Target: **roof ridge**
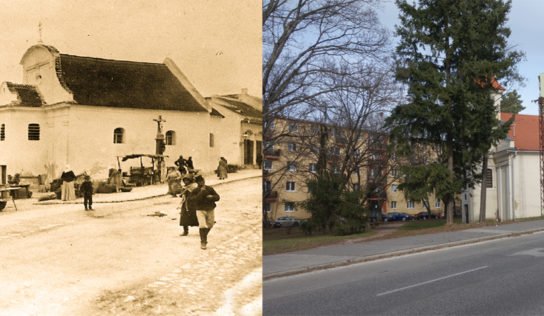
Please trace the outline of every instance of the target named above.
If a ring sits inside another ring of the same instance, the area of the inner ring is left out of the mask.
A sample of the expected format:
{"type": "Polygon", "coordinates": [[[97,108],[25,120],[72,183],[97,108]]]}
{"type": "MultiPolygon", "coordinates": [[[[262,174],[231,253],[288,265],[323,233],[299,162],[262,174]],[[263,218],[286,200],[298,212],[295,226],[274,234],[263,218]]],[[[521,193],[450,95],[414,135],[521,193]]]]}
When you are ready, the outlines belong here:
{"type": "Polygon", "coordinates": [[[150,62],[133,61],[127,60],[113,59],[101,58],[97,57],[83,56],[67,54],[61,53],[60,56],[61,58],[66,57],[72,57],[86,59],[99,61],[123,63],[132,63],[142,65],[142,64],[157,65],[165,65],[164,63],[150,62]]]}

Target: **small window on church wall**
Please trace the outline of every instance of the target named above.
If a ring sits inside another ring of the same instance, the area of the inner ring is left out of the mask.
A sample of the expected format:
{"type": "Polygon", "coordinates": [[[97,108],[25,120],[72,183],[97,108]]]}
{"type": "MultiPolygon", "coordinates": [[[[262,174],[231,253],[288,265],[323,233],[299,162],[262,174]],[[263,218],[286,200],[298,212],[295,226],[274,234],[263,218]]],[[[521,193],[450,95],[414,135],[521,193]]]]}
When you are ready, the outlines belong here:
{"type": "Polygon", "coordinates": [[[165,137],[165,145],[175,145],[175,131],[170,130],[166,132],[165,137]]]}
{"type": "Polygon", "coordinates": [[[210,135],[209,138],[209,145],[210,147],[214,147],[214,134],[212,133],[208,134],[210,135]]]}
{"type": "Polygon", "coordinates": [[[493,187],[492,174],[492,169],[487,169],[485,182],[486,188],[491,188],[493,187]]]}
{"type": "Polygon", "coordinates": [[[32,123],[28,125],[28,140],[40,140],[40,128],[39,124],[32,123]]]}
{"type": "Polygon", "coordinates": [[[1,124],[0,129],[0,141],[4,141],[5,139],[5,124],[1,124]]]}
{"type": "Polygon", "coordinates": [[[122,128],[116,128],[114,131],[114,138],[113,143],[114,143],[118,144],[123,143],[124,139],[124,129],[122,128]]]}

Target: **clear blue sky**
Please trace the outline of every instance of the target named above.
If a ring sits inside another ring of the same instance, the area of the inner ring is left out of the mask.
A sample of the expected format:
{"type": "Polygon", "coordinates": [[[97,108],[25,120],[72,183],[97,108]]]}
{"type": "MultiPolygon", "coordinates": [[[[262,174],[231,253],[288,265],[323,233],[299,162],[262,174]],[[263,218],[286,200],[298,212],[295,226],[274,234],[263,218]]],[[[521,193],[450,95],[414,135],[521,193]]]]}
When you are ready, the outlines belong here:
{"type": "MultiPolygon", "coordinates": [[[[513,0],[508,22],[511,32],[509,39],[509,44],[513,49],[524,51],[526,55],[525,60],[518,64],[518,72],[526,79],[521,85],[516,83],[505,86],[507,92],[516,89],[521,96],[525,110],[520,113],[525,114],[538,115],[538,108],[537,103],[531,101],[537,99],[539,95],[538,75],[544,72],[544,42],[541,37],[542,29],[539,23],[542,19],[542,13],[544,13],[544,1],[538,0],[513,0]]],[[[378,11],[380,17],[381,23],[390,29],[393,34],[395,25],[399,24],[398,15],[398,10],[393,0],[387,0],[378,11]]]]}

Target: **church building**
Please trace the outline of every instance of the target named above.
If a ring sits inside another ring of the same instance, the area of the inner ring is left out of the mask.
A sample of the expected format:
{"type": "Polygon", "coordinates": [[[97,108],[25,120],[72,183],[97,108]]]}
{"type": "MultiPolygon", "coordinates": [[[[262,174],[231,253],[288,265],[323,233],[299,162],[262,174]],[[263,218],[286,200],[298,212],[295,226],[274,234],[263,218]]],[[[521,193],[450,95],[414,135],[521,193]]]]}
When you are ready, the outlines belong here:
{"type": "MultiPolygon", "coordinates": [[[[20,174],[45,177],[49,181],[58,177],[67,164],[77,174],[86,172],[96,179],[106,178],[109,168],[118,168],[117,157],[134,154],[155,154],[158,122],[165,137],[166,166],[173,166],[176,159],[182,154],[185,158],[192,157],[196,169],[200,169],[204,174],[211,174],[217,165],[218,157],[224,156],[233,164],[243,164],[240,157],[230,157],[230,152],[239,152],[243,145],[243,136],[238,134],[239,142],[224,142],[221,137],[229,131],[221,129],[241,125],[240,121],[232,120],[213,108],[210,104],[195,88],[172,60],[166,58],[163,63],[136,62],[76,56],[61,53],[54,47],[38,43],[24,53],[20,63],[23,69],[23,84],[3,82],[0,87],[0,182],[5,183],[6,175],[20,174]]],[[[129,166],[121,166],[124,172],[129,166]]]]}

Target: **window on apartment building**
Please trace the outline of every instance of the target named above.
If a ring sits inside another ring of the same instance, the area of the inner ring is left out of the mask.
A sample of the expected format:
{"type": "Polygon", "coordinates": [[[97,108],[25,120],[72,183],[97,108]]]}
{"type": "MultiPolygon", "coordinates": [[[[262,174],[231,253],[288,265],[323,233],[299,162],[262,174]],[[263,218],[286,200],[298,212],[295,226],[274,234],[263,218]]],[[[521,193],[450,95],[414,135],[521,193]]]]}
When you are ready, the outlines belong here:
{"type": "Polygon", "coordinates": [[[311,132],[313,135],[317,134],[319,130],[318,125],[313,124],[311,127],[311,132]]]}
{"type": "Polygon", "coordinates": [[[4,141],[5,139],[5,124],[3,124],[5,123],[1,124],[0,129],[0,141],[4,141]]]}
{"type": "Polygon", "coordinates": [[[315,163],[310,163],[309,166],[309,171],[313,173],[316,173],[317,171],[317,164],[315,163]]]}
{"type": "Polygon", "coordinates": [[[296,152],[297,150],[297,144],[292,142],[289,142],[288,145],[288,151],[292,152],[296,152]]]}
{"type": "Polygon", "coordinates": [[[165,133],[165,145],[175,145],[175,131],[170,130],[165,133]]]}
{"type": "Polygon", "coordinates": [[[414,207],[414,201],[412,200],[408,201],[407,202],[407,208],[409,209],[413,209],[414,207]]]}
{"type": "Polygon", "coordinates": [[[435,208],[440,208],[441,206],[441,201],[440,200],[436,200],[435,203],[435,208]]]}
{"type": "Polygon", "coordinates": [[[40,128],[39,124],[33,123],[32,123],[28,125],[28,140],[40,140],[40,128]]]}
{"type": "Polygon", "coordinates": [[[291,172],[296,172],[296,162],[290,161],[288,162],[287,163],[287,170],[291,172]]]}
{"type": "Polygon", "coordinates": [[[209,135],[209,147],[214,147],[214,135],[215,134],[211,133],[209,135]]]}
{"type": "Polygon", "coordinates": [[[274,142],[269,140],[268,140],[264,142],[264,149],[266,150],[270,150],[270,151],[274,149],[274,142]]]}
{"type": "Polygon", "coordinates": [[[370,171],[370,177],[374,177],[375,174],[374,169],[371,168],[370,171]]]}
{"type": "Polygon", "coordinates": [[[284,203],[285,207],[285,212],[294,212],[295,210],[295,203],[293,202],[286,202],[284,203]]]}
{"type": "Polygon", "coordinates": [[[295,182],[288,181],[287,183],[286,181],[286,191],[289,192],[295,192],[295,182]]]}
{"type": "Polygon", "coordinates": [[[393,185],[395,184],[391,185],[391,191],[393,192],[397,192],[397,188],[398,189],[397,185],[393,185]]]}
{"type": "Polygon", "coordinates": [[[270,202],[264,202],[263,205],[263,209],[265,213],[270,213],[271,209],[271,205],[270,202]]]}
{"type": "Polygon", "coordinates": [[[123,143],[124,141],[124,129],[122,128],[117,128],[113,130],[115,131],[114,132],[113,143],[118,144],[123,143]]]}
{"type": "Polygon", "coordinates": [[[391,201],[391,209],[397,209],[397,201],[391,201]]]}
{"type": "Polygon", "coordinates": [[[392,169],[391,173],[393,177],[397,177],[398,175],[398,170],[396,169],[392,169]]]}
{"type": "Polygon", "coordinates": [[[294,122],[289,122],[289,132],[297,132],[298,130],[298,123],[294,122]]]}
{"type": "Polygon", "coordinates": [[[493,180],[492,169],[487,169],[485,183],[486,188],[492,188],[493,186],[493,180]]]}
{"type": "Polygon", "coordinates": [[[270,160],[264,160],[263,163],[263,169],[266,170],[272,170],[273,164],[272,166],[272,161],[270,160]]]}
{"type": "Polygon", "coordinates": [[[360,190],[360,185],[358,183],[354,183],[353,186],[353,190],[356,191],[360,190]]]}
{"type": "Polygon", "coordinates": [[[361,154],[361,153],[360,149],[356,148],[358,149],[355,149],[355,154],[356,156],[360,156],[361,154]]]}
{"type": "Polygon", "coordinates": [[[263,191],[266,192],[270,191],[272,186],[271,185],[271,181],[267,180],[266,180],[264,181],[263,182],[263,191]]]}

